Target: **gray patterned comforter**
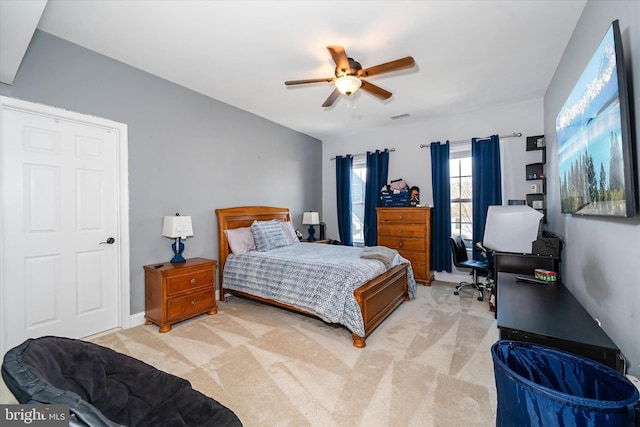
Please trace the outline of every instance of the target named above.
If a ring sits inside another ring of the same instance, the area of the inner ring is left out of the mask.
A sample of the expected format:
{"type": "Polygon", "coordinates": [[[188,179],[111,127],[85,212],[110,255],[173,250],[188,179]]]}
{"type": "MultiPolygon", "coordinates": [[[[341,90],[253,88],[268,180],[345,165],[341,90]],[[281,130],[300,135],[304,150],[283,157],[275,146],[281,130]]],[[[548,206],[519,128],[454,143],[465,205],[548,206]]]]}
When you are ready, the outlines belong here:
{"type": "MultiPolygon", "coordinates": [[[[362,248],[333,245],[298,243],[265,252],[252,251],[241,255],[230,254],[224,267],[223,283],[225,289],[235,290],[270,299],[299,308],[315,315],[327,322],[342,324],[354,333],[361,336],[365,334],[362,314],[353,294],[353,290],[386,271],[382,261],[360,258],[362,248]]],[[[416,284],[409,261],[397,254],[390,267],[403,263],[409,263],[408,279],[409,295],[411,299],[415,298],[416,284]]]]}

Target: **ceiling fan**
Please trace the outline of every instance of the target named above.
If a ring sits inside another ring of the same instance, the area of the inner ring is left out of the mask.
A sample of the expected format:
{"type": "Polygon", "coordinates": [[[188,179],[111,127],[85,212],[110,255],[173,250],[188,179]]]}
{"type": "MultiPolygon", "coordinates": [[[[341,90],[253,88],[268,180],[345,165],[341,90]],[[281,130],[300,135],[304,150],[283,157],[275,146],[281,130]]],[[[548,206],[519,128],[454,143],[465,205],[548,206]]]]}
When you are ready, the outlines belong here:
{"type": "Polygon", "coordinates": [[[326,46],[336,65],[335,72],[335,77],[299,80],[285,81],[285,85],[294,85],[321,82],[335,82],[335,88],[322,105],[322,107],[330,107],[336,101],[340,94],[350,95],[361,89],[383,100],[387,99],[392,96],[392,93],[363,79],[364,78],[401,69],[413,67],[415,64],[414,58],[410,56],[363,69],[360,63],[347,56],[343,47],[335,45],[326,46]]]}

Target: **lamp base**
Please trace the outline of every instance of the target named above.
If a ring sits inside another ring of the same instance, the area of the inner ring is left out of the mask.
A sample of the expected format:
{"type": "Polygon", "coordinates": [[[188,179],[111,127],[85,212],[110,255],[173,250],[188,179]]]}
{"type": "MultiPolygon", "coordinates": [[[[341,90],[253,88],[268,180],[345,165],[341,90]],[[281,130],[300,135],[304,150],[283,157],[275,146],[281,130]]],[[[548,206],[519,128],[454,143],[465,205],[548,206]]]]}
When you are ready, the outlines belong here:
{"type": "Polygon", "coordinates": [[[313,225],[310,225],[308,229],[309,236],[307,240],[310,241],[315,241],[316,239],[314,235],[315,234],[315,230],[313,225]]]}
{"type": "Polygon", "coordinates": [[[182,263],[186,262],[186,260],[182,255],[183,250],[184,252],[184,244],[182,243],[180,238],[178,237],[174,243],[171,246],[174,253],[174,257],[171,259],[171,263],[182,263]]]}

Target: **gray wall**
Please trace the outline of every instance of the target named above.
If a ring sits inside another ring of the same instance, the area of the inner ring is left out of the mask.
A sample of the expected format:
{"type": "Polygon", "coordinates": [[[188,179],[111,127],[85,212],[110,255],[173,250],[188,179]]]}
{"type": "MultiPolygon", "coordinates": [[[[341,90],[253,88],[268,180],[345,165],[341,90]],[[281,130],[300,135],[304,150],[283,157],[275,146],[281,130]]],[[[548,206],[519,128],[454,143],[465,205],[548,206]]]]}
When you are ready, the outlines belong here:
{"type": "Polygon", "coordinates": [[[640,22],[640,1],[597,1],[591,0],[587,4],[547,91],[544,102],[544,126],[549,148],[547,155],[548,210],[550,218],[550,227],[566,239],[561,268],[563,280],[566,285],[592,316],[600,321],[603,329],[620,348],[628,361],[628,373],[640,377],[640,335],[637,330],[640,323],[640,273],[637,266],[640,261],[640,216],[626,219],[607,219],[599,217],[582,217],[560,214],[560,205],[555,118],[590,58],[613,20],[619,19],[629,80],[632,80],[632,111],[635,106],[635,160],[638,164],[638,128],[640,121],[640,22]]]}
{"type": "Polygon", "coordinates": [[[144,311],[144,282],[143,265],[166,261],[172,257],[171,240],[161,236],[162,217],[178,212],[192,216],[194,236],[185,242],[185,257],[205,257],[217,259],[217,226],[214,209],[244,205],[265,205],[287,207],[291,210],[295,226],[301,228],[301,213],[306,210],[321,211],[321,142],[259,117],[202,95],[43,32],[37,31],[12,86],[0,84],[0,94],[106,118],[128,125],[129,160],[130,224],[131,314],[144,311]]]}

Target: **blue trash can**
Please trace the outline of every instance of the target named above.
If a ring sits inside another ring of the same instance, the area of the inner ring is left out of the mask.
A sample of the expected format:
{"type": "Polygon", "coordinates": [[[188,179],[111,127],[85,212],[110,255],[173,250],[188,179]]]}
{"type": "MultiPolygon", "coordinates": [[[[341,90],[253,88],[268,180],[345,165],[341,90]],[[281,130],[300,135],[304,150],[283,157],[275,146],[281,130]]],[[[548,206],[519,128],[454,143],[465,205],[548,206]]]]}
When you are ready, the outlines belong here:
{"type": "Polygon", "coordinates": [[[608,426],[640,427],[640,410],[638,403],[640,396],[637,388],[625,377],[613,369],[591,360],[569,353],[546,347],[523,342],[502,340],[495,343],[491,348],[497,392],[497,407],[496,426],[502,427],[529,426],[587,426],[591,427],[608,426]]]}

